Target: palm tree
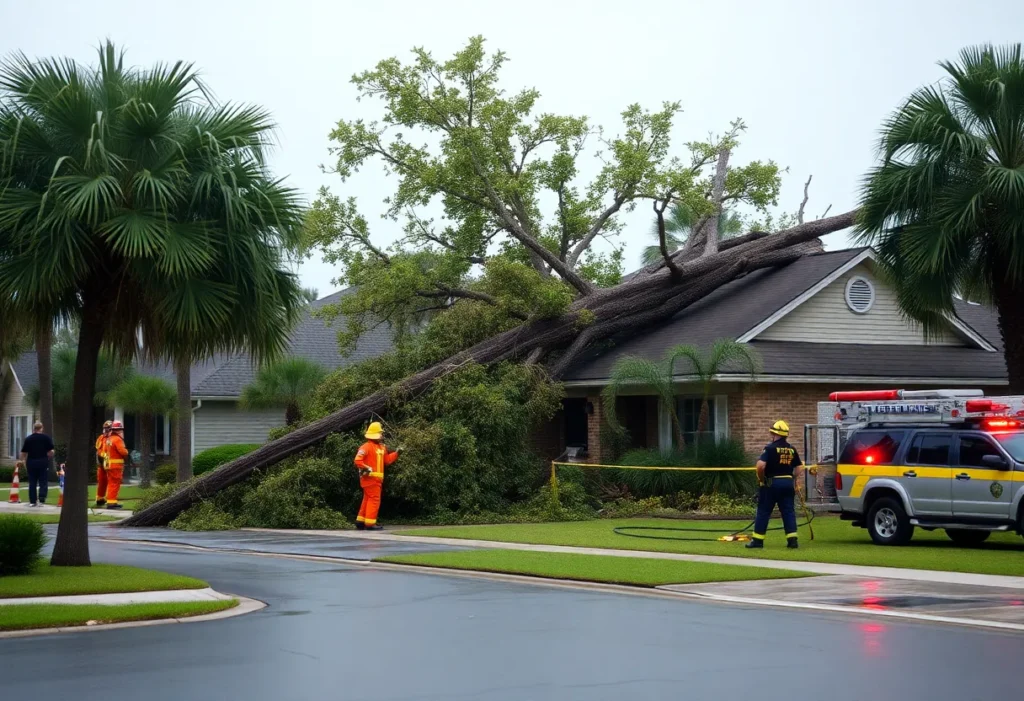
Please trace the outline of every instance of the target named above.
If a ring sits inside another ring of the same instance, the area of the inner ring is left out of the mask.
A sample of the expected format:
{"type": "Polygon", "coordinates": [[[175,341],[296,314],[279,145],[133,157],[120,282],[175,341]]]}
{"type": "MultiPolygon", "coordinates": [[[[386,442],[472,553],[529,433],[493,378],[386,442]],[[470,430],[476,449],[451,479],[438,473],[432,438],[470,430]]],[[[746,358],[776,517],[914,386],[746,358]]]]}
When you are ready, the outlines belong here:
{"type": "MultiPolygon", "coordinates": [[[[204,355],[220,349],[245,349],[260,362],[281,352],[301,306],[299,286],[284,261],[284,248],[298,247],[303,210],[297,193],[271,176],[264,157],[274,126],[266,112],[256,107],[214,104],[192,66],[181,62],[144,69],[124,65],[123,56],[110,42],[100,49],[97,68],[82,67],[69,59],[31,60],[19,53],[0,64],[0,299],[10,299],[22,309],[45,310],[51,318],[66,317],[80,323],[72,399],[69,463],[88,464],[92,447],[89,427],[100,347],[108,347],[116,360],[131,360],[137,353],[140,332],[143,351],[149,359],[204,355]]],[[[66,482],[67,504],[62,515],[51,559],[54,565],[88,565],[85,471],[71,471],[66,482]]]]}
{"type": "Polygon", "coordinates": [[[303,358],[293,357],[274,362],[261,369],[257,375],[254,382],[245,387],[241,396],[240,403],[243,408],[261,408],[284,407],[287,425],[293,425],[301,421],[301,406],[325,377],[325,370],[318,364],[303,358]]]}
{"type": "Polygon", "coordinates": [[[154,421],[157,416],[172,414],[176,407],[176,388],[163,379],[144,375],[135,375],[117,385],[106,394],[106,403],[111,408],[117,406],[138,417],[140,442],[139,451],[142,456],[142,465],[140,470],[141,487],[149,488],[151,478],[148,456],[154,444],[154,421]]]}
{"type": "MultiPolygon", "coordinates": [[[[669,216],[665,218],[666,232],[666,242],[669,252],[674,252],[684,245],[688,241],[700,219],[692,210],[684,204],[676,204],[669,211],[669,216]]],[[[720,241],[743,233],[744,227],[742,219],[736,214],[727,209],[723,208],[719,216],[719,225],[718,229],[720,241]]],[[[652,235],[656,243],[645,248],[642,254],[642,264],[647,265],[660,261],[662,256],[658,242],[659,238],[657,222],[652,228],[652,235]]]]}
{"type": "MultiPolygon", "coordinates": [[[[87,421],[91,433],[98,433],[101,416],[98,412],[105,408],[107,401],[107,394],[117,385],[130,378],[134,372],[131,366],[115,360],[108,352],[101,352],[97,364],[93,409],[87,421]]],[[[58,344],[52,347],[51,358],[53,391],[52,396],[53,407],[66,411],[72,407],[72,388],[74,381],[77,356],[76,346],[58,344]]],[[[26,400],[34,407],[39,408],[42,400],[40,386],[35,385],[25,388],[26,400]]]]}
{"type": "Polygon", "coordinates": [[[1012,393],[1024,393],[1024,224],[1024,62],[1020,44],[1001,48],[986,46],[963,49],[957,62],[940,62],[947,75],[938,84],[920,88],[884,123],[880,143],[881,164],[868,173],[863,188],[858,238],[875,246],[882,264],[897,291],[899,305],[906,315],[923,323],[926,333],[943,326],[957,296],[995,303],[1012,393]]]}
{"type": "Polygon", "coordinates": [[[609,383],[602,392],[608,421],[614,428],[618,428],[618,421],[614,411],[615,399],[624,388],[630,387],[646,389],[654,392],[662,408],[671,418],[677,446],[681,448],[686,444],[676,406],[677,397],[674,385],[676,378],[676,364],[681,360],[689,361],[692,371],[702,384],[702,402],[696,433],[697,437],[706,430],[709,420],[709,400],[715,378],[730,364],[738,365],[754,379],[759,367],[759,358],[751,347],[731,339],[720,339],[714,343],[706,354],[693,345],[681,345],[670,348],[661,363],[634,356],[626,356],[619,359],[611,370],[609,383]]]}
{"type": "Polygon", "coordinates": [[[694,345],[679,345],[668,351],[673,363],[678,360],[688,360],[693,373],[701,384],[702,392],[702,402],[696,430],[697,438],[706,431],[709,422],[710,406],[709,401],[715,377],[721,374],[728,365],[738,366],[744,374],[748,374],[751,380],[755,380],[760,367],[760,361],[757,353],[751,346],[729,339],[720,339],[714,342],[706,354],[694,345]]]}

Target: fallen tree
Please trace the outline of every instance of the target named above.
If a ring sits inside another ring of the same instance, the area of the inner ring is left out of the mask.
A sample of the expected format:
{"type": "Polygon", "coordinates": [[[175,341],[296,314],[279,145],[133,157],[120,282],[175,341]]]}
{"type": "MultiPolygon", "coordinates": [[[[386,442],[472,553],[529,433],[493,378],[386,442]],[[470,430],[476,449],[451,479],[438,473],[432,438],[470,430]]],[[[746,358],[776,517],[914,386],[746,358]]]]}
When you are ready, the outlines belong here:
{"type": "Polygon", "coordinates": [[[436,379],[467,363],[489,364],[505,360],[525,360],[541,348],[546,354],[565,349],[550,369],[555,379],[588,347],[615,334],[644,328],[671,316],[739,276],[756,269],[783,265],[803,255],[801,247],[823,235],[852,226],[856,212],[851,212],[803,224],[777,234],[723,242],[720,252],[679,264],[684,280],[674,283],[670,272],[664,267],[643,277],[579,299],[568,312],[557,318],[532,322],[495,336],[383,390],[377,391],[333,414],[305,426],[203,476],[181,491],[122,522],[126,526],[163,526],[180,513],[210,495],[246,479],[254,470],[272,465],[317,444],[332,433],[359,427],[373,414],[386,414],[388,403],[398,397],[414,397],[427,390],[436,379]],[[592,322],[580,329],[585,310],[593,314],[592,322]]]}

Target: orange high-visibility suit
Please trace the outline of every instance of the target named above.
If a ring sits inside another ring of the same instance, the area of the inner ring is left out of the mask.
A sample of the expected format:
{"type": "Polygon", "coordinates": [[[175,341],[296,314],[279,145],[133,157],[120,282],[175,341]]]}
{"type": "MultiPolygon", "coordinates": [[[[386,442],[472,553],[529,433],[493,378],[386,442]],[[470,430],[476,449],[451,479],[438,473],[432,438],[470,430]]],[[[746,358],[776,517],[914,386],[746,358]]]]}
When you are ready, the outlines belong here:
{"type": "Polygon", "coordinates": [[[109,436],[107,433],[103,433],[97,439],[95,444],[97,459],[97,481],[96,500],[97,506],[104,505],[108,481],[107,476],[107,460],[106,451],[107,440],[109,436]]]}
{"type": "Polygon", "coordinates": [[[384,444],[372,440],[366,442],[359,448],[354,461],[357,468],[361,470],[366,469],[370,470],[369,474],[360,474],[360,486],[363,491],[363,498],[357,518],[357,523],[368,527],[376,524],[381,498],[381,493],[385,467],[394,463],[398,456],[398,452],[389,452],[384,444]]]}
{"type": "Polygon", "coordinates": [[[122,437],[116,433],[111,433],[106,442],[107,481],[106,492],[106,501],[108,507],[118,504],[118,496],[123,477],[124,463],[129,454],[122,437]]]}

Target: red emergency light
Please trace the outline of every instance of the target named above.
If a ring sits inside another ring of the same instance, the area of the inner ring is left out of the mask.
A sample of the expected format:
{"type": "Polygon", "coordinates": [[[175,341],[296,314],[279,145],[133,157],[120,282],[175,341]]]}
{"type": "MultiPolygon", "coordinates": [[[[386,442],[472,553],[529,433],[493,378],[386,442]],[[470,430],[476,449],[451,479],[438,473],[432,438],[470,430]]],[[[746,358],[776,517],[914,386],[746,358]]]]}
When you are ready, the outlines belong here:
{"type": "Polygon", "coordinates": [[[829,395],[830,401],[835,402],[858,401],[876,401],[897,400],[901,398],[902,390],[894,389],[892,390],[845,391],[834,392],[829,395]]]}
{"type": "Polygon", "coordinates": [[[1007,411],[1010,407],[1006,404],[994,403],[992,400],[987,399],[983,400],[970,400],[965,403],[965,410],[969,413],[976,413],[999,412],[1007,411]]]}
{"type": "Polygon", "coordinates": [[[986,430],[995,430],[1016,429],[1020,428],[1021,424],[1018,420],[1007,418],[992,418],[983,420],[982,427],[986,430]]]}

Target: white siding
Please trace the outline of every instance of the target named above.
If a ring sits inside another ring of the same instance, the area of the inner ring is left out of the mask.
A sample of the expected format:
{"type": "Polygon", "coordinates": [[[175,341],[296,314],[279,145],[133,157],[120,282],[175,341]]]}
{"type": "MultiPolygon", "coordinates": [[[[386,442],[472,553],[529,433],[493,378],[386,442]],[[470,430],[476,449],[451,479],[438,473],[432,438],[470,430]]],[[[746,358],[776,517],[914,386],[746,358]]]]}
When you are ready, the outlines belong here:
{"type": "Polygon", "coordinates": [[[922,328],[903,317],[898,307],[895,293],[873,273],[868,265],[861,264],[829,285],[757,336],[758,340],[887,345],[967,345],[950,327],[938,338],[925,339],[922,328]],[[862,277],[871,282],[875,293],[874,304],[867,313],[859,314],[854,312],[846,305],[845,294],[847,282],[854,277],[862,277]]]}
{"type": "Polygon", "coordinates": [[[247,443],[262,443],[266,441],[270,430],[284,425],[284,409],[252,411],[242,411],[235,402],[203,400],[202,406],[193,413],[194,431],[194,454],[210,448],[226,444],[247,443]]]}
{"type": "Polygon", "coordinates": [[[29,432],[34,419],[35,412],[29,403],[24,399],[24,395],[14,378],[10,377],[10,388],[0,404],[0,460],[3,464],[14,463],[8,456],[8,434],[9,416],[29,416],[29,432]]]}

